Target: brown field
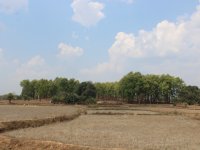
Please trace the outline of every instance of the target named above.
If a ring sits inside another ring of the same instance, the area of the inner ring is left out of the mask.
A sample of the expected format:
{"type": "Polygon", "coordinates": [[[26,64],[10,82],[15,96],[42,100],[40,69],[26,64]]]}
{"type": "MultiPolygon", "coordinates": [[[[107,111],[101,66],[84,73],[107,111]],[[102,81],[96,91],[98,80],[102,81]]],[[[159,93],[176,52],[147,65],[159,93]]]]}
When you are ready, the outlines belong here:
{"type": "Polygon", "coordinates": [[[77,112],[77,111],[79,107],[69,106],[43,106],[25,105],[26,106],[20,105],[0,105],[0,122],[20,120],[40,119],[46,118],[50,118],[58,116],[67,115],[73,114],[73,113],[77,112]]]}
{"type": "MultiPolygon", "coordinates": [[[[55,105],[50,102],[50,100],[46,99],[41,99],[43,100],[12,100],[11,103],[13,105],[36,105],[47,106],[52,105],[50,106],[55,105]]],[[[0,105],[8,105],[9,103],[9,101],[7,100],[0,100],[0,105]]]]}
{"type": "Polygon", "coordinates": [[[43,125],[50,124],[57,122],[68,121],[66,120],[71,120],[79,116],[80,114],[85,112],[85,108],[80,106],[32,106],[12,105],[0,105],[0,133],[11,130],[30,127],[38,127],[43,125]]]}
{"type": "MultiPolygon", "coordinates": [[[[12,145],[11,148],[16,150],[21,149],[66,149],[73,150],[86,149],[90,150],[97,149],[118,148],[130,150],[136,149],[137,150],[161,150],[165,149],[182,150],[191,149],[196,150],[200,149],[200,106],[191,106],[186,108],[182,107],[174,107],[171,105],[120,105],[118,106],[91,106],[87,108],[87,114],[79,116],[80,117],[68,122],[60,122],[34,128],[28,128],[10,131],[0,134],[0,149],[6,148],[3,146],[8,145],[12,145]]],[[[27,119],[31,118],[36,120],[42,118],[49,117],[53,117],[64,114],[69,116],[86,107],[76,106],[18,106],[14,105],[10,106],[3,105],[5,106],[0,106],[0,121],[4,120],[27,119]],[[15,114],[22,115],[21,118],[15,114]]]]}

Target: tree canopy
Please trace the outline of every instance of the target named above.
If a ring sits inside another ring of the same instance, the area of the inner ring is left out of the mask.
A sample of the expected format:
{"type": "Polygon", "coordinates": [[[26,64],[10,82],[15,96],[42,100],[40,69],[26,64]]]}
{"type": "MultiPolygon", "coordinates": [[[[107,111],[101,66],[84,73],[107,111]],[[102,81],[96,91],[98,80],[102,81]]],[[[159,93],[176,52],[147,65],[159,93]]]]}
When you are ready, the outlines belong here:
{"type": "Polygon", "coordinates": [[[87,102],[88,99],[93,99],[94,102],[94,98],[101,100],[111,100],[122,101],[130,103],[165,103],[169,103],[186,102],[190,104],[199,103],[200,105],[200,89],[196,86],[187,86],[181,78],[172,76],[167,74],[158,75],[150,74],[144,75],[139,72],[131,72],[126,75],[122,77],[119,81],[115,82],[99,82],[95,83],[89,82],[80,82],[76,79],[58,78],[58,77],[53,80],[39,79],[41,80],[23,80],[20,84],[22,88],[21,96],[25,99],[51,99],[55,102],[76,103],[82,103],[87,102]]]}

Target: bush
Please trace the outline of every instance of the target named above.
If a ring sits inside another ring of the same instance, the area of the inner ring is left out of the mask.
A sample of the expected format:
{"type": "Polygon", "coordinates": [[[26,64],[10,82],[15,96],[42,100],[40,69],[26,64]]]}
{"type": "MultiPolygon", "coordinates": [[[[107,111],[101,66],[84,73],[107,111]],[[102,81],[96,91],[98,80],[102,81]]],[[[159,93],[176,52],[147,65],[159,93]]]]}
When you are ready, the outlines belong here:
{"type": "Polygon", "coordinates": [[[96,99],[92,97],[90,97],[86,99],[85,104],[96,104],[96,99]]]}
{"type": "Polygon", "coordinates": [[[73,93],[72,93],[68,95],[67,95],[64,100],[66,102],[64,103],[71,104],[75,104],[79,102],[79,100],[80,100],[78,95],[73,93]]]}
{"type": "Polygon", "coordinates": [[[56,104],[61,103],[65,102],[64,101],[64,97],[60,96],[56,96],[58,95],[54,96],[53,95],[51,102],[52,103],[56,104]]]}

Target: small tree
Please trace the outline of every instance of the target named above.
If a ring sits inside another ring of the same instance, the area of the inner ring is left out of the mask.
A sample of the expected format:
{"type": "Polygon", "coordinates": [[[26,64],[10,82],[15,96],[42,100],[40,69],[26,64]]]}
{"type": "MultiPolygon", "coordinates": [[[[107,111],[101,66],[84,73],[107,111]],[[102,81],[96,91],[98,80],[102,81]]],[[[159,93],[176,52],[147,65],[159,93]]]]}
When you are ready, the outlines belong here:
{"type": "Polygon", "coordinates": [[[95,101],[96,95],[96,89],[93,83],[91,82],[83,82],[81,83],[77,86],[76,93],[79,97],[81,103],[86,103],[87,100],[87,103],[91,103],[89,102],[91,99],[93,104],[94,102],[92,101],[95,101]]]}
{"type": "Polygon", "coordinates": [[[8,101],[9,99],[9,104],[11,104],[11,100],[15,99],[14,98],[14,95],[11,93],[10,92],[7,96],[8,101]]]}

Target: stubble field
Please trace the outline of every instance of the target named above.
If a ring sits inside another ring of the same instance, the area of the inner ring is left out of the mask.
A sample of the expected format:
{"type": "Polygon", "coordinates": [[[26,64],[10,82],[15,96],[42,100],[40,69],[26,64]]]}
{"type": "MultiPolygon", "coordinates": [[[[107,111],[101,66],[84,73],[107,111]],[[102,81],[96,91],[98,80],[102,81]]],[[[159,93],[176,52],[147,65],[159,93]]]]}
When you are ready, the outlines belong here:
{"type": "MultiPolygon", "coordinates": [[[[181,108],[169,106],[142,106],[126,105],[128,106],[106,107],[101,106],[89,107],[87,109],[87,114],[83,114],[74,120],[66,122],[60,122],[35,128],[28,128],[10,131],[2,134],[4,136],[11,137],[19,139],[60,142],[64,144],[92,147],[95,149],[100,148],[118,148],[130,150],[136,149],[137,150],[158,150],[162,149],[185,150],[187,149],[200,150],[200,123],[199,118],[200,111],[199,107],[181,108]]],[[[64,111],[56,105],[53,110],[48,106],[50,109],[47,114],[45,114],[54,116],[50,112],[64,111]]],[[[69,113],[77,110],[72,105],[65,111],[69,113]]],[[[9,114],[12,116],[12,110],[9,114]]],[[[35,117],[34,113],[31,117],[35,117]]]]}
{"type": "Polygon", "coordinates": [[[40,106],[28,105],[30,106],[22,105],[0,105],[0,122],[14,121],[19,120],[28,120],[32,119],[33,120],[47,118],[52,118],[58,116],[66,115],[70,115],[76,113],[78,109],[78,107],[70,106],[40,106]]]}

